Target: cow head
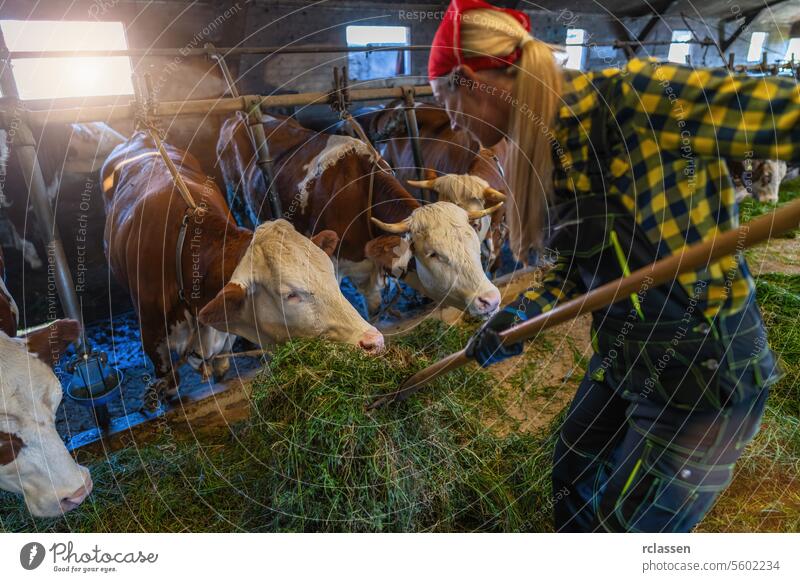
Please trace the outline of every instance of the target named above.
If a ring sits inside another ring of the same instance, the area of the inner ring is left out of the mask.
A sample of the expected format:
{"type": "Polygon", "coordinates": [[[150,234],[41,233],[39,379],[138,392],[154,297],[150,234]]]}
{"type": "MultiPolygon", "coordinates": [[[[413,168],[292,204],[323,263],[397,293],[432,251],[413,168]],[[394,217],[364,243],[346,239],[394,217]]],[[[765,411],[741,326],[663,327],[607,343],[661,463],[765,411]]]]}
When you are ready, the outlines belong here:
{"type": "Polygon", "coordinates": [[[787,173],[787,166],[786,162],[778,160],[761,160],[753,162],[752,181],[752,189],[754,197],[761,202],[773,203],[777,203],[779,198],[779,188],[782,181],[787,173]]]}
{"type": "MultiPolygon", "coordinates": [[[[409,180],[408,184],[413,187],[433,190],[437,193],[439,201],[451,202],[470,212],[478,211],[505,202],[507,198],[505,194],[491,187],[487,181],[480,177],[468,174],[447,174],[437,177],[428,170],[426,180],[417,181],[409,180]]],[[[480,239],[484,240],[488,235],[492,216],[486,215],[477,220],[475,225],[480,239]]]]}
{"type": "Polygon", "coordinates": [[[485,275],[480,262],[480,241],[470,222],[488,215],[500,209],[501,203],[491,208],[469,212],[450,202],[438,202],[415,209],[404,221],[388,224],[373,217],[373,222],[393,236],[373,239],[366,247],[366,255],[385,270],[396,273],[407,269],[411,256],[415,258],[417,276],[425,294],[436,301],[461,309],[468,309],[471,315],[486,316],[496,311],[500,301],[500,293],[485,275]]]}
{"type": "Polygon", "coordinates": [[[333,231],[323,231],[310,240],[298,233],[290,223],[282,219],[262,224],[256,229],[251,243],[235,270],[230,281],[211,302],[205,306],[199,314],[201,323],[238,335],[260,345],[272,344],[299,337],[325,337],[332,340],[358,345],[369,352],[377,352],[383,349],[383,336],[364,320],[341,293],[330,257],[338,243],[338,236],[333,231]]]}
{"type": "Polygon", "coordinates": [[[32,515],[39,517],[54,517],[76,508],[92,491],[92,481],[88,470],[76,463],[70,455],[55,428],[55,413],[62,397],[62,388],[51,368],[28,351],[24,339],[12,339],[0,331],[0,488],[23,495],[27,506],[32,515]]]}

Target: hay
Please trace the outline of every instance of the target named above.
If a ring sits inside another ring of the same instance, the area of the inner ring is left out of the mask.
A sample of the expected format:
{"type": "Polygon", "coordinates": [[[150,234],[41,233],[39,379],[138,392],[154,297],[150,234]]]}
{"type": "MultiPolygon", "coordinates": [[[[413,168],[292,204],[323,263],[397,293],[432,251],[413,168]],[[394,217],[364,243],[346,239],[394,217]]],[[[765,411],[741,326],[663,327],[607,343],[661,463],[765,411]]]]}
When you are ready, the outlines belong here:
{"type": "Polygon", "coordinates": [[[97,488],[90,501],[60,520],[31,520],[16,497],[0,494],[0,529],[15,531],[521,531],[549,529],[551,518],[549,474],[553,442],[546,434],[498,436],[483,422],[483,414],[496,406],[489,374],[472,366],[439,379],[430,392],[394,407],[367,414],[363,406],[372,395],[395,388],[408,375],[463,344],[469,332],[427,321],[408,337],[398,341],[383,358],[373,358],[351,348],[320,341],[293,342],[277,349],[271,362],[254,383],[252,419],[232,429],[224,439],[214,443],[186,443],[164,440],[140,450],[127,449],[91,467],[97,488]]]}

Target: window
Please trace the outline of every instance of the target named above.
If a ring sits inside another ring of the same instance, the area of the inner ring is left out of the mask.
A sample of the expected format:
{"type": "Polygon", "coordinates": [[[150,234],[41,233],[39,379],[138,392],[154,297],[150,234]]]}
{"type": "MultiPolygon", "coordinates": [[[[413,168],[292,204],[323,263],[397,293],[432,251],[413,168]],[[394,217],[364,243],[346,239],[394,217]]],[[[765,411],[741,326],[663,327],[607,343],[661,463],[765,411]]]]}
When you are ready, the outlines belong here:
{"type": "Polygon", "coordinates": [[[757,62],[762,60],[762,55],[765,41],[767,36],[767,32],[752,32],[747,58],[748,62],[757,62]]]}
{"type": "MultiPolygon", "coordinates": [[[[361,51],[349,53],[348,64],[350,77],[361,79],[372,79],[397,76],[410,74],[411,69],[410,56],[410,51],[388,51],[374,52],[361,51]]],[[[348,47],[362,47],[409,46],[410,28],[401,26],[346,26],[346,41],[348,47]]]]}
{"type": "Polygon", "coordinates": [[[568,29],[566,36],[566,60],[564,64],[564,68],[577,69],[582,70],[584,67],[584,56],[585,52],[583,44],[585,37],[585,29],[568,29]]]}
{"type": "Polygon", "coordinates": [[[795,37],[790,39],[785,57],[787,61],[792,59],[794,54],[794,61],[800,60],[800,38],[795,37]]]}
{"type": "Polygon", "coordinates": [[[676,30],[672,32],[672,41],[669,47],[668,60],[671,62],[685,64],[686,62],[686,58],[690,53],[690,45],[686,43],[691,40],[692,36],[690,31],[680,30],[676,30]]]}
{"type": "MultiPolygon", "coordinates": [[[[21,99],[37,99],[94,96],[128,95],[133,93],[129,57],[62,57],[17,59],[13,61],[13,72],[21,99]]],[[[35,21],[5,20],[0,23],[9,51],[38,51],[109,50],[128,49],[122,22],[35,21]]]]}

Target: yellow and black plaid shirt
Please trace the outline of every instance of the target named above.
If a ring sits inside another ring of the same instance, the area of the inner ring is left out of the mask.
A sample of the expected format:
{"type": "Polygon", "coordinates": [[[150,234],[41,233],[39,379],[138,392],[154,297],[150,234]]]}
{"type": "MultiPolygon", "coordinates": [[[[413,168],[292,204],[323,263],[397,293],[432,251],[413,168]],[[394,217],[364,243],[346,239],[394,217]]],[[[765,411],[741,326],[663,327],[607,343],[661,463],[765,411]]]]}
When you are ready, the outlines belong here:
{"type": "MultiPolygon", "coordinates": [[[[793,79],[769,77],[758,78],[732,75],[723,69],[700,69],[646,60],[631,60],[625,69],[611,69],[589,73],[567,72],[556,138],[561,168],[555,180],[556,199],[570,199],[590,193],[589,160],[595,154],[589,140],[592,118],[600,98],[595,86],[603,78],[610,88],[607,105],[613,117],[608,124],[622,137],[607,166],[606,186],[610,194],[617,194],[650,241],[656,246],[660,258],[678,252],[685,246],[714,238],[716,234],[738,226],[739,218],[733,188],[725,160],[755,158],[793,160],[800,158],[800,89],[793,79]]],[[[683,274],[679,280],[689,296],[696,297],[707,318],[738,312],[754,291],[754,283],[744,258],[730,256],[700,271],[683,274]]],[[[585,292],[582,283],[570,272],[568,258],[560,258],[540,286],[525,292],[527,317],[551,309],[555,303],[585,292]]]]}

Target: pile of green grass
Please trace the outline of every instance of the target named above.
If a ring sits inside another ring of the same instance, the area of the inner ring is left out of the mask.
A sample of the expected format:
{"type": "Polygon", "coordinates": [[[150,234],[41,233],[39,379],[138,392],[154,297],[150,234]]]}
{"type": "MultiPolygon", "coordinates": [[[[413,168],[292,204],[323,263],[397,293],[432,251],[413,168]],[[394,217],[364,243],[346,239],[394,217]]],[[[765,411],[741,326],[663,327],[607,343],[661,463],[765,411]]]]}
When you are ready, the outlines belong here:
{"type": "Polygon", "coordinates": [[[215,442],[173,442],[165,438],[140,450],[128,449],[92,464],[95,492],[80,508],[58,520],[32,520],[17,497],[0,495],[0,529],[8,531],[470,531],[542,530],[551,527],[550,480],[542,477],[549,469],[552,446],[550,434],[497,436],[481,420],[483,413],[497,406],[488,373],[471,365],[436,381],[429,391],[405,402],[367,414],[365,404],[376,394],[391,390],[412,373],[465,344],[469,331],[427,321],[409,336],[398,341],[383,358],[373,358],[348,347],[320,341],[295,341],[280,348],[254,384],[252,417],[215,442]]]}
{"type": "MultiPolygon", "coordinates": [[[[770,405],[782,415],[795,417],[795,425],[800,413],[800,328],[797,318],[800,313],[800,275],[771,273],[760,276],[756,282],[758,302],[762,312],[768,332],[770,346],[779,358],[785,375],[772,391],[770,405]]],[[[797,436],[800,443],[800,435],[797,436]]]]}
{"type": "Polygon", "coordinates": [[[800,526],[800,402],[800,327],[797,323],[797,316],[800,311],[800,275],[771,273],[758,277],[757,282],[758,301],[767,327],[770,346],[778,357],[785,374],[771,389],[760,432],[746,449],[736,467],[736,476],[730,488],[720,499],[713,510],[700,525],[700,530],[708,532],[750,532],[755,531],[796,532],[800,526]]]}

